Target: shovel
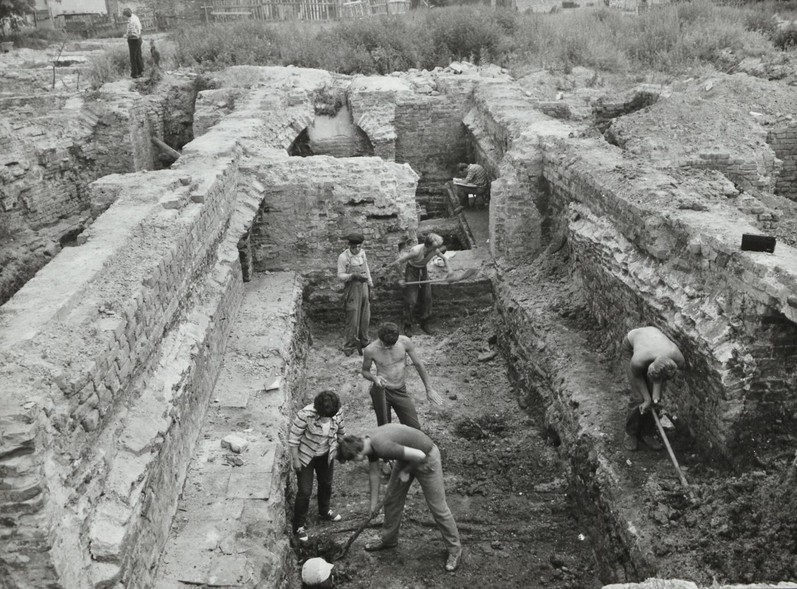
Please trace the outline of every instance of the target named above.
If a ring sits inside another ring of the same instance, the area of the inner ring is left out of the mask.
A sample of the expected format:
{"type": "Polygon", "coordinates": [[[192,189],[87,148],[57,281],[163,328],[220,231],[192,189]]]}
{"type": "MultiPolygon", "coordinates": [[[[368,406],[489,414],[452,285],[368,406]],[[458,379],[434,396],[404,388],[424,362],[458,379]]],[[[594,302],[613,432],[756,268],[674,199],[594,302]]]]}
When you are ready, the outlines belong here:
{"type": "Polygon", "coordinates": [[[463,271],[449,273],[445,278],[431,280],[406,282],[403,280],[398,281],[400,286],[425,284],[434,283],[453,283],[462,281],[474,277],[479,273],[479,269],[475,268],[470,268],[463,271]]]}
{"type": "Polygon", "coordinates": [[[679,477],[681,483],[687,490],[692,500],[694,500],[694,496],[692,490],[687,481],[683,473],[675,456],[664,428],[658,415],[655,409],[651,407],[651,412],[653,416],[660,435],[679,477]]]}
{"type": "Polygon", "coordinates": [[[332,560],[339,560],[345,558],[348,552],[350,547],[357,538],[374,518],[379,514],[383,507],[385,502],[384,496],[375,509],[364,522],[362,522],[347,541],[340,549],[339,551],[332,560]]]}

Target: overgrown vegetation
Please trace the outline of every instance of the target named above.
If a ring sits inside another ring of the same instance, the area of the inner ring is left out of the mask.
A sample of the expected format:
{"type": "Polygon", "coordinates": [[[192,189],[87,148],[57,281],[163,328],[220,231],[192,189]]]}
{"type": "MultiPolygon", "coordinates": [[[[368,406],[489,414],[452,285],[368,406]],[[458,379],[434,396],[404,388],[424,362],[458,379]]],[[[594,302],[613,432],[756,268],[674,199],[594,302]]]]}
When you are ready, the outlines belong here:
{"type": "Polygon", "coordinates": [[[102,84],[116,80],[126,75],[129,68],[129,52],[126,44],[106,49],[100,56],[93,58],[89,66],[88,77],[91,88],[95,89],[99,88],[102,84]]]}
{"type": "MultiPolygon", "coordinates": [[[[706,0],[657,5],[637,16],[606,8],[570,10],[549,14],[521,14],[505,9],[492,10],[484,6],[459,6],[413,11],[409,14],[324,24],[296,22],[272,23],[251,20],[178,31],[171,37],[177,47],[169,65],[190,67],[206,71],[237,65],[291,65],[322,69],[345,74],[383,74],[415,68],[432,69],[460,59],[480,64],[493,63],[507,68],[530,66],[566,71],[578,65],[608,72],[657,71],[674,75],[696,67],[711,67],[728,72],[744,58],[763,56],[792,48],[797,42],[797,28],[783,26],[778,17],[794,19],[797,2],[758,2],[753,7],[714,4],[706,0]]],[[[92,68],[91,79],[97,83],[125,73],[127,55],[115,50],[92,68]]]]}
{"type": "Polygon", "coordinates": [[[748,56],[759,56],[790,45],[792,36],[778,27],[774,15],[783,5],[767,4],[753,8],[720,6],[703,0],[657,6],[637,17],[608,9],[564,11],[547,15],[517,13],[501,9],[493,11],[485,7],[461,6],[414,12],[409,15],[358,20],[323,27],[299,23],[280,25],[252,21],[206,27],[201,31],[183,31],[176,35],[178,64],[213,69],[239,64],[286,65],[321,68],[342,73],[387,73],[392,71],[448,65],[451,60],[463,59],[506,66],[529,64],[566,68],[578,65],[610,71],[624,71],[644,68],[672,72],[707,64],[726,69],[729,62],[748,56]]]}
{"type": "Polygon", "coordinates": [[[22,48],[39,49],[43,49],[53,44],[59,44],[71,38],[70,34],[58,29],[38,28],[30,26],[24,26],[16,30],[1,38],[4,41],[12,41],[15,47],[22,48]]]}

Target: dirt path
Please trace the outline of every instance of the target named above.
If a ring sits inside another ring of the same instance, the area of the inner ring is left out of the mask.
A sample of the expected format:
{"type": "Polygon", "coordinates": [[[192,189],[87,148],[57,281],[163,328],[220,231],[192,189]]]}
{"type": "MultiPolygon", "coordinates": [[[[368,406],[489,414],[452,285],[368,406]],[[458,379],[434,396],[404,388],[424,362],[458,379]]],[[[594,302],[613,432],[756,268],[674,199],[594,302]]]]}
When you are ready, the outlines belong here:
{"type": "MultiPolygon", "coordinates": [[[[399,548],[374,555],[363,551],[364,542],[378,537],[378,525],[373,525],[358,538],[346,559],[337,563],[340,588],[520,587],[587,588],[600,587],[585,525],[580,523],[567,487],[568,474],[554,447],[547,443],[541,416],[529,416],[518,407],[502,356],[479,362],[478,356],[490,351],[492,314],[487,310],[455,324],[443,325],[439,335],[414,337],[435,387],[445,399],[444,408],[434,409],[425,399],[422,385],[413,368],[409,368],[409,388],[414,394],[422,424],[441,449],[449,504],[460,528],[464,549],[463,567],[453,574],[443,571],[445,549],[417,484],[412,487],[405,511],[399,548]]],[[[364,432],[376,425],[364,379],[359,375],[360,357],[346,358],[339,350],[339,336],[316,328],[308,362],[308,397],[325,386],[337,388],[345,405],[348,432],[364,432]]],[[[337,465],[333,506],[345,516],[339,524],[322,524],[311,519],[311,544],[300,557],[316,556],[317,542],[332,540],[342,545],[361,521],[368,504],[367,464],[337,465]]]]}

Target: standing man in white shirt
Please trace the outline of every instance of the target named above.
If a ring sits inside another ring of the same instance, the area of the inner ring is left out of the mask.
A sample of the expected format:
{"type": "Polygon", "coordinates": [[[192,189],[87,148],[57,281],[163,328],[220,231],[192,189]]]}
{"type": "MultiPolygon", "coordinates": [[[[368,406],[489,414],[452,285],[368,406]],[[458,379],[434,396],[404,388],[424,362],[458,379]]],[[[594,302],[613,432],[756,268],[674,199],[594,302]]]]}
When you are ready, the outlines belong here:
{"type": "Polygon", "coordinates": [[[139,78],[143,75],[144,65],[142,51],[142,27],[140,21],[137,16],[133,14],[130,8],[125,8],[122,13],[128,20],[125,36],[128,44],[131,64],[131,78],[139,78]]]}
{"type": "Polygon", "coordinates": [[[370,302],[370,290],[373,284],[365,253],[362,247],[363,235],[359,233],[353,233],[347,236],[349,247],[338,256],[338,279],[345,283],[343,297],[345,313],[344,352],[349,357],[356,349],[361,356],[362,349],[369,344],[370,302]]]}

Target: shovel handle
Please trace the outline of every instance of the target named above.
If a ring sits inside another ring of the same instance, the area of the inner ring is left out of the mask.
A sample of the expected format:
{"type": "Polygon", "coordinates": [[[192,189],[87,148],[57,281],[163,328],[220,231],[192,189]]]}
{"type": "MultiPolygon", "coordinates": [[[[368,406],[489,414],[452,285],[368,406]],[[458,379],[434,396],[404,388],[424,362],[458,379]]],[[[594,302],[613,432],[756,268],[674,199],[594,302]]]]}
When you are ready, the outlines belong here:
{"type": "Polygon", "coordinates": [[[417,285],[431,283],[445,282],[448,280],[444,278],[442,279],[438,279],[422,281],[412,281],[408,282],[404,281],[400,281],[400,285],[404,286],[409,285],[417,285]]]}
{"type": "Polygon", "coordinates": [[[691,497],[692,491],[681,469],[673,451],[668,438],[655,409],[651,407],[651,412],[666,449],[679,477],[681,483],[689,492],[691,497]]]}
{"type": "Polygon", "coordinates": [[[347,554],[350,547],[356,539],[363,531],[367,526],[378,514],[382,509],[384,505],[386,497],[383,497],[378,504],[375,510],[371,512],[367,519],[362,523],[358,527],[350,537],[335,558],[337,560],[344,558],[347,554]]]}

